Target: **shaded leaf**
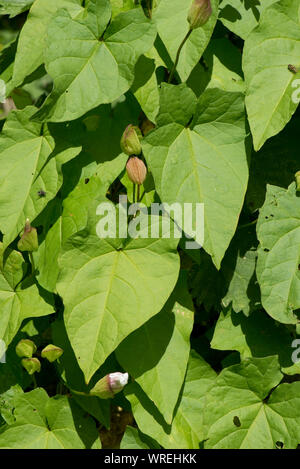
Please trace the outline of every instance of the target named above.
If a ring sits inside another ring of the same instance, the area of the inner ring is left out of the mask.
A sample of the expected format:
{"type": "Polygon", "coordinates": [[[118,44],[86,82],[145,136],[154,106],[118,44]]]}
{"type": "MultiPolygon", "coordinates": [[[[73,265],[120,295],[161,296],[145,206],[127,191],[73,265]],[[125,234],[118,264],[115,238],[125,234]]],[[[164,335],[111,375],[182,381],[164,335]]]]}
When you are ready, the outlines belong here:
{"type": "Polygon", "coordinates": [[[287,324],[297,322],[297,315],[293,313],[300,308],[300,253],[299,249],[300,241],[300,198],[296,195],[294,182],[287,190],[273,186],[267,186],[267,194],[265,203],[260,212],[257,228],[257,233],[260,244],[258,255],[257,275],[261,291],[262,304],[270,316],[280,322],[287,324]]]}
{"type": "Polygon", "coordinates": [[[292,0],[282,0],[268,8],[262,16],[260,24],[248,37],[245,42],[243,57],[243,67],[246,84],[246,105],[248,117],[256,151],[260,149],[267,139],[279,133],[289,121],[299,104],[292,97],[295,92],[294,81],[300,74],[294,74],[287,68],[290,63],[296,67],[300,66],[300,36],[299,7],[298,3],[292,0]]]}
{"type": "Polygon", "coordinates": [[[185,277],[181,276],[171,296],[162,311],[123,341],[116,351],[117,359],[122,366],[135,380],[154,403],[167,422],[171,423],[174,409],[184,380],[190,349],[189,338],[193,325],[193,308],[191,300],[187,291],[185,277]]]}

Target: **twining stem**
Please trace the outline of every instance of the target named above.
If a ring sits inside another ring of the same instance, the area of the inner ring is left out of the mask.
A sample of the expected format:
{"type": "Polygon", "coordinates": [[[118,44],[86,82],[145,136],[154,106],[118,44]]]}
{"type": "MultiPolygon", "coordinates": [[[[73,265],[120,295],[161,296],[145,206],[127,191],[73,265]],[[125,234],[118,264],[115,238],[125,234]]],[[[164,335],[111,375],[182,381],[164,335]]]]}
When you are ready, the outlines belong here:
{"type": "Polygon", "coordinates": [[[136,186],[133,182],[133,203],[135,203],[135,198],[136,190],[136,186]]]}
{"type": "Polygon", "coordinates": [[[137,203],[141,202],[140,201],[140,184],[138,184],[137,187],[137,203]]]}
{"type": "Polygon", "coordinates": [[[73,393],[77,395],[86,396],[91,396],[87,393],[76,391],[70,388],[71,393],[73,393]]]}
{"type": "Polygon", "coordinates": [[[38,388],[37,387],[37,383],[36,379],[35,374],[32,374],[32,377],[34,389],[38,388]]]}
{"type": "Polygon", "coordinates": [[[64,384],[63,385],[62,381],[60,381],[57,383],[56,390],[56,394],[61,394],[61,395],[63,394],[64,384]]]}
{"type": "Polygon", "coordinates": [[[148,15],[151,20],[152,16],[152,0],[147,0],[146,4],[147,4],[148,15]]]}
{"type": "Polygon", "coordinates": [[[32,252],[29,252],[29,256],[31,264],[32,270],[31,274],[34,275],[35,271],[35,265],[34,261],[33,254],[32,252]]]}
{"type": "Polygon", "coordinates": [[[180,45],[177,52],[175,61],[171,72],[169,76],[168,83],[171,83],[175,72],[178,64],[181,51],[185,43],[189,37],[192,32],[192,29],[189,29],[188,33],[186,35],[180,45]]]}
{"type": "Polygon", "coordinates": [[[241,229],[249,227],[257,223],[258,219],[255,219],[255,220],[249,223],[239,226],[238,229],[241,229]]]}

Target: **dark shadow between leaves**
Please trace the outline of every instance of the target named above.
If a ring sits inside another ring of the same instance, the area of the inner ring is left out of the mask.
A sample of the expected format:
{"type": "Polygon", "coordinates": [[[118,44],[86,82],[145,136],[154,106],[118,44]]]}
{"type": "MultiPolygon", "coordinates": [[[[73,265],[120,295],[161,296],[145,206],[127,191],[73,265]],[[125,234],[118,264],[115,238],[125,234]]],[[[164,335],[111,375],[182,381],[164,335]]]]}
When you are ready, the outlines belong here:
{"type": "Polygon", "coordinates": [[[154,59],[152,59],[148,58],[143,55],[142,55],[136,64],[135,69],[135,76],[133,84],[131,88],[132,92],[135,93],[138,89],[142,87],[146,84],[153,74],[155,70],[155,63],[154,59]]]}
{"type": "MultiPolygon", "coordinates": [[[[71,346],[65,327],[63,319],[57,319],[52,325],[52,330],[53,340],[56,345],[62,348],[64,352],[57,363],[58,374],[63,377],[64,380],[69,389],[81,392],[88,393],[90,388],[94,386],[95,382],[106,374],[114,371],[118,371],[115,365],[111,363],[110,357],[98,371],[94,375],[89,385],[86,384],[83,373],[79,366],[74,352],[71,346]]],[[[102,400],[94,396],[81,396],[74,393],[73,397],[79,406],[99,420],[104,426],[108,428],[110,423],[110,400],[102,400]]]]}
{"type": "Polygon", "coordinates": [[[254,16],[257,21],[259,21],[260,15],[260,13],[257,7],[261,5],[261,1],[259,0],[244,0],[245,8],[247,10],[251,9],[254,16]]]}
{"type": "Polygon", "coordinates": [[[122,360],[122,356],[126,356],[126,369],[135,378],[139,377],[149,370],[154,369],[163,356],[167,348],[172,337],[175,324],[175,317],[172,309],[174,305],[174,301],[170,301],[162,311],[152,318],[145,324],[135,331],[121,343],[117,350],[117,357],[121,364],[125,367],[125,361],[122,360]],[[149,348],[151,345],[151,351],[149,348]]]}
{"type": "Polygon", "coordinates": [[[72,412],[73,420],[78,435],[82,441],[86,449],[91,449],[96,440],[100,438],[100,437],[95,423],[86,411],[85,413],[80,406],[75,402],[73,398],[68,398],[71,411],[72,412]]]}
{"type": "Polygon", "coordinates": [[[285,368],[294,365],[291,358],[293,350],[291,346],[293,338],[287,329],[284,325],[277,325],[274,320],[267,315],[263,310],[259,310],[252,313],[248,318],[242,313],[231,313],[232,324],[237,327],[240,326],[245,337],[246,343],[250,349],[252,357],[262,357],[274,355],[278,355],[280,366],[285,368]]]}
{"type": "Polygon", "coordinates": [[[143,408],[150,414],[163,429],[166,434],[170,434],[171,432],[172,426],[166,423],[163,417],[154,404],[148,397],[137,383],[132,383],[126,387],[124,393],[125,397],[129,396],[130,394],[134,394],[143,408]]]}
{"type": "Polygon", "coordinates": [[[238,10],[237,10],[233,7],[231,5],[227,5],[220,11],[219,15],[219,19],[221,19],[223,18],[233,23],[237,21],[242,19],[242,17],[238,10]]]}

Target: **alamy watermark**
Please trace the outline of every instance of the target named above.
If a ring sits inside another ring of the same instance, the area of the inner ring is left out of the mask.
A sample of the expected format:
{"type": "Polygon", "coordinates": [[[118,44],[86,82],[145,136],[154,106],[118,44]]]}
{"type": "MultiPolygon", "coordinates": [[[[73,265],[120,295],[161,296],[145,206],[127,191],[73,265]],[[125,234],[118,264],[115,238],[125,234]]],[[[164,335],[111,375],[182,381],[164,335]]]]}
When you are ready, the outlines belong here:
{"type": "Polygon", "coordinates": [[[0,340],[0,363],[6,363],[6,343],[2,340],[0,340]]]}
{"type": "Polygon", "coordinates": [[[298,363],[300,360],[300,339],[294,339],[291,345],[291,347],[295,349],[293,353],[292,354],[291,359],[293,363],[298,363]]]}
{"type": "Polygon", "coordinates": [[[119,202],[116,206],[109,202],[100,203],[97,208],[96,214],[101,217],[96,226],[96,231],[99,238],[121,238],[125,239],[129,237],[134,239],[139,238],[180,238],[185,237],[189,239],[185,243],[186,249],[199,249],[203,246],[204,238],[204,203],[176,203],[171,204],[163,203],[153,203],[148,207],[141,203],[128,204],[128,200],[126,195],[119,196],[119,202]]]}
{"type": "Polygon", "coordinates": [[[0,80],[0,103],[4,104],[3,103],[5,102],[6,94],[6,86],[5,82],[1,79],[0,80]]]}
{"type": "Polygon", "coordinates": [[[292,83],[292,88],[296,88],[294,92],[292,94],[292,99],[293,103],[298,104],[299,104],[300,100],[300,79],[295,79],[292,83]]]}

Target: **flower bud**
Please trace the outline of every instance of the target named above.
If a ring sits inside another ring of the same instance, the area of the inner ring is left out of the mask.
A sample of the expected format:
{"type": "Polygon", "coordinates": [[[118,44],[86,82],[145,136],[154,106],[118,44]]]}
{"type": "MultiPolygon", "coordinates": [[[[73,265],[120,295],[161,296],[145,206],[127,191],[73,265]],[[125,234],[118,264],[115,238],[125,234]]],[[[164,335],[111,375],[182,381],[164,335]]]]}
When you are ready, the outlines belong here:
{"type": "Polygon", "coordinates": [[[34,353],[36,352],[37,348],[35,344],[31,340],[27,339],[23,339],[18,342],[18,343],[15,350],[17,355],[20,357],[22,357],[31,358],[34,353]]]}
{"type": "Polygon", "coordinates": [[[204,25],[209,19],[212,13],[212,9],[210,0],[193,0],[192,4],[189,11],[187,19],[190,24],[190,29],[195,29],[200,27],[204,25]]]}
{"type": "Polygon", "coordinates": [[[296,191],[299,192],[300,192],[300,171],[296,172],[295,176],[296,184],[296,191]]]}
{"type": "Polygon", "coordinates": [[[142,150],[139,136],[141,136],[141,133],[139,129],[131,124],[126,127],[126,128],[122,136],[120,145],[123,152],[130,156],[133,155],[138,155],[140,154],[142,150]]]}
{"type": "Polygon", "coordinates": [[[127,174],[130,180],[135,184],[142,185],[145,180],[147,173],[147,169],[143,161],[137,157],[130,157],[126,165],[126,168],[127,174]]]}
{"type": "Polygon", "coordinates": [[[106,399],[113,398],[115,394],[119,393],[125,386],[128,382],[128,373],[114,372],[116,373],[111,373],[107,375],[98,381],[95,386],[91,389],[89,395],[98,397],[102,399],[106,399]]]}
{"type": "Polygon", "coordinates": [[[58,359],[63,353],[65,351],[59,347],[52,344],[49,344],[42,350],[41,355],[42,357],[47,359],[51,363],[58,359]]]}
{"type": "Polygon", "coordinates": [[[148,119],[146,117],[141,124],[141,129],[143,133],[144,136],[146,136],[149,132],[155,128],[155,124],[148,119]]]}
{"type": "Polygon", "coordinates": [[[40,372],[41,368],[41,366],[40,361],[36,358],[23,358],[21,362],[23,367],[25,368],[29,375],[31,375],[35,373],[36,372],[40,372]]]}
{"type": "Polygon", "coordinates": [[[32,227],[28,218],[26,221],[24,230],[22,235],[18,243],[18,249],[21,251],[30,251],[30,252],[39,250],[38,249],[38,241],[37,232],[36,228],[32,227]]]}

